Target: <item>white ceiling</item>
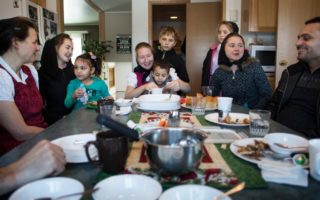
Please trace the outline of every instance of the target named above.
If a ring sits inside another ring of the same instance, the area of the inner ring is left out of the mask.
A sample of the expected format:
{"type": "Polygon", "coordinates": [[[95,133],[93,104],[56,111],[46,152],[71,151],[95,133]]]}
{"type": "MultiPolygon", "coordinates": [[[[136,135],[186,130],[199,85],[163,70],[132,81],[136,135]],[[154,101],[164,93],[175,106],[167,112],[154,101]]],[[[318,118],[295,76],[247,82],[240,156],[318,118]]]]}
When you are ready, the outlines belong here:
{"type": "MultiPolygon", "coordinates": [[[[98,23],[98,12],[92,8],[87,4],[85,0],[64,0],[64,19],[65,25],[97,25],[98,23]]],[[[131,1],[133,0],[90,0],[102,10],[106,12],[116,12],[131,11],[131,1]]]]}

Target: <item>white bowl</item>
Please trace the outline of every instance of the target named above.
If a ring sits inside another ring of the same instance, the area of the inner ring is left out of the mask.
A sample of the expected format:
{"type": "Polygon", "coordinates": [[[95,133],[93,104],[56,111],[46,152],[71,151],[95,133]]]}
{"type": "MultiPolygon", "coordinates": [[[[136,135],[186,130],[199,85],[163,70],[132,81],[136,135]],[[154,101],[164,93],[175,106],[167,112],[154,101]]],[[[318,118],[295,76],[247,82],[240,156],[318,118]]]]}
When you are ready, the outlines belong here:
{"type": "Polygon", "coordinates": [[[169,98],[170,94],[147,94],[145,95],[140,96],[138,101],[139,103],[139,107],[137,108],[144,110],[164,111],[175,110],[180,109],[180,96],[178,95],[172,94],[171,98],[169,98]]]}
{"type": "MultiPolygon", "coordinates": [[[[177,186],[167,190],[160,196],[159,200],[212,200],[217,196],[221,194],[222,194],[222,192],[214,188],[202,185],[186,184],[188,185],[183,185],[177,186]]],[[[231,198],[229,197],[225,197],[224,200],[231,200],[231,198]]]]}
{"type": "MultiPolygon", "coordinates": [[[[48,178],[35,181],[27,184],[23,186],[18,189],[10,196],[9,200],[33,200],[37,198],[46,197],[57,198],[57,197],[73,193],[82,192],[84,191],[84,187],[80,181],[71,178],[63,177],[54,177],[52,178],[48,178]]],[[[81,195],[78,195],[70,197],[69,196],[68,200],[78,200],[83,196],[81,195]]]]}
{"type": "Polygon", "coordinates": [[[272,133],[268,134],[264,137],[266,141],[269,145],[272,151],[273,150],[275,152],[288,155],[295,152],[299,152],[303,151],[303,152],[308,150],[308,140],[304,138],[293,134],[285,133],[272,133]],[[296,148],[285,148],[275,145],[275,143],[277,143],[290,147],[298,147],[296,148]]]}
{"type": "Polygon", "coordinates": [[[115,102],[116,105],[120,107],[127,107],[132,105],[132,100],[131,99],[127,99],[119,98],[121,99],[117,99],[115,102]]]}
{"type": "MultiPolygon", "coordinates": [[[[88,162],[88,160],[86,156],[85,151],[84,145],[89,141],[94,141],[96,140],[96,136],[91,133],[86,133],[82,134],[79,134],[62,137],[52,141],[51,142],[61,147],[66,155],[66,161],[69,163],[79,163],[88,162]]],[[[92,148],[89,148],[89,154],[91,155],[91,159],[97,156],[97,150],[92,145],[92,148]]]]}
{"type": "Polygon", "coordinates": [[[99,190],[92,195],[95,200],[136,200],[156,200],[160,195],[162,191],[162,188],[159,182],[147,176],[141,175],[126,174],[124,175],[118,175],[107,178],[103,180],[96,184],[94,188],[99,187],[99,190]]]}

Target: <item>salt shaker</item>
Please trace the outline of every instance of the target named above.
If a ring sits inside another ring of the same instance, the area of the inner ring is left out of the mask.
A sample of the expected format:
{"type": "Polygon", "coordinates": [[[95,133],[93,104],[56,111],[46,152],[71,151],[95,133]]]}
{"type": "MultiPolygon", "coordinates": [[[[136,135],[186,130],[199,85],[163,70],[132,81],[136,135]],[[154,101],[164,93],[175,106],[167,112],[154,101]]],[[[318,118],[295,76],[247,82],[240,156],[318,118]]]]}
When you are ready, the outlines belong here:
{"type": "Polygon", "coordinates": [[[180,112],[176,110],[177,111],[171,111],[169,115],[169,127],[179,127],[180,125],[180,112]]]}

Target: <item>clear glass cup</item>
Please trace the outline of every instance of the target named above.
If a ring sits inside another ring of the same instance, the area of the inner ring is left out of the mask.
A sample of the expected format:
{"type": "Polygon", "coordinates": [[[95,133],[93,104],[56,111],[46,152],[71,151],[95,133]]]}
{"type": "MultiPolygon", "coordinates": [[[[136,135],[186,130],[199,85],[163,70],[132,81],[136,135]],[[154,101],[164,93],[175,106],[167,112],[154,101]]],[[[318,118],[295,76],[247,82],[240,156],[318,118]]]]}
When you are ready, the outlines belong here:
{"type": "Polygon", "coordinates": [[[206,102],[206,98],[204,97],[192,97],[192,114],[195,115],[203,115],[205,114],[206,102]]]}
{"type": "Polygon", "coordinates": [[[213,92],[214,86],[202,86],[202,92],[203,96],[212,96],[213,94],[213,92]]]}
{"type": "Polygon", "coordinates": [[[262,137],[268,134],[270,126],[270,120],[271,112],[267,110],[251,110],[249,111],[250,123],[250,134],[251,136],[255,136],[262,137]]]}

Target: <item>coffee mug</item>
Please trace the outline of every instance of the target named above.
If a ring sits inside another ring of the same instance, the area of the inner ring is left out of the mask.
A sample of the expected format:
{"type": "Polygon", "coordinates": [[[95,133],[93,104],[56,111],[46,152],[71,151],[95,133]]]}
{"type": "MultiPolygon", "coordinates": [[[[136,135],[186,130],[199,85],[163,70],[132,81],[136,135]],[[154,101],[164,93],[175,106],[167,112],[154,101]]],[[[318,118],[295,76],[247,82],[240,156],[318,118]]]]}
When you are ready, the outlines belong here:
{"type": "Polygon", "coordinates": [[[128,141],[127,137],[121,135],[114,131],[111,130],[107,131],[99,132],[96,136],[96,140],[87,142],[85,146],[85,150],[87,158],[91,162],[96,162],[91,157],[89,153],[89,146],[94,145],[98,151],[98,163],[102,166],[102,170],[107,173],[113,174],[122,172],[125,168],[126,162],[128,155],[128,141]]]}
{"type": "Polygon", "coordinates": [[[152,88],[151,90],[152,94],[162,94],[163,93],[163,89],[161,88],[152,88]]]}
{"type": "Polygon", "coordinates": [[[310,175],[316,180],[320,181],[320,139],[313,139],[309,141],[309,150],[310,168],[310,175]]]}

